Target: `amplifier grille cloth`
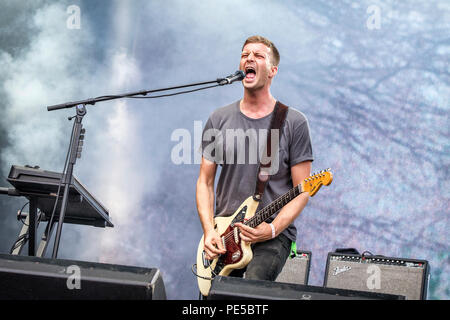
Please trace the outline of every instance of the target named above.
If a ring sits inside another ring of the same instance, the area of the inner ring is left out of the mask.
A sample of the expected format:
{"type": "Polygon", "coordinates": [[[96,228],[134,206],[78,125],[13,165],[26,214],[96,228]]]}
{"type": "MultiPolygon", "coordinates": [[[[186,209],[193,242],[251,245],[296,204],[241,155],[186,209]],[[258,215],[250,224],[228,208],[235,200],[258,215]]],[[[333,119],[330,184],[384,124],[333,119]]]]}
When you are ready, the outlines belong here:
{"type": "Polygon", "coordinates": [[[306,255],[299,255],[293,258],[288,258],[281,272],[277,277],[276,282],[280,282],[300,284],[305,285],[307,281],[309,270],[309,256],[305,254],[306,255]]]}

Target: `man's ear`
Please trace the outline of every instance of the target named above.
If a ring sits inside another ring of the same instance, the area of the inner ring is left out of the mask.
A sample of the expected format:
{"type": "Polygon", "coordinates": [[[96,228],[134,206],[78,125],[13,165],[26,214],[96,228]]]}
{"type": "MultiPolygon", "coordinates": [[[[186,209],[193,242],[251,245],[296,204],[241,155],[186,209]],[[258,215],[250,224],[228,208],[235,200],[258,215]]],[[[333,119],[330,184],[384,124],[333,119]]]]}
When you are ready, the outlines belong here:
{"type": "Polygon", "coordinates": [[[278,70],[278,66],[274,66],[276,65],[272,66],[271,65],[269,76],[269,78],[271,78],[275,77],[276,73],[277,75],[278,70]]]}

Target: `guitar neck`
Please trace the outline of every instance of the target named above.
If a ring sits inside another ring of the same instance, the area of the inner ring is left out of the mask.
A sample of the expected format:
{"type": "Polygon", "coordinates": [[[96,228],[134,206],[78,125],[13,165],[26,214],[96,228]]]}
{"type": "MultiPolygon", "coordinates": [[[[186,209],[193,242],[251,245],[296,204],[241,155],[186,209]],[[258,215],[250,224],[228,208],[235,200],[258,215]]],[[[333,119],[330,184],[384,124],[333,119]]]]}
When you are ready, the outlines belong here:
{"type": "Polygon", "coordinates": [[[301,184],[291,189],[286,193],[278,198],[262,209],[257,212],[254,216],[245,222],[245,224],[253,228],[254,228],[282,209],[284,206],[300,194],[302,193],[301,188],[301,184]]]}

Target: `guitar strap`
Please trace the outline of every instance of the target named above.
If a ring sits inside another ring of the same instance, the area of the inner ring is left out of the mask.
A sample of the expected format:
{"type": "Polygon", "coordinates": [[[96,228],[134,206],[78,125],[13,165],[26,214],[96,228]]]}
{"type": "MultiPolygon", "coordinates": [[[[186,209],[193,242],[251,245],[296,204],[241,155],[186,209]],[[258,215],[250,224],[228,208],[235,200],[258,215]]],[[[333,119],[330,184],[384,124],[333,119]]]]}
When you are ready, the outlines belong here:
{"type": "Polygon", "coordinates": [[[271,151],[272,143],[271,145],[272,137],[272,130],[279,130],[279,140],[277,145],[278,147],[275,152],[279,151],[279,142],[281,139],[281,129],[283,125],[289,108],[277,100],[271,120],[271,124],[267,134],[267,138],[266,147],[265,151],[261,157],[258,171],[257,176],[257,180],[255,190],[253,197],[254,201],[260,201],[264,192],[267,183],[270,177],[270,171],[272,159],[272,149],[271,151]],[[265,161],[262,160],[265,158],[265,161]]]}

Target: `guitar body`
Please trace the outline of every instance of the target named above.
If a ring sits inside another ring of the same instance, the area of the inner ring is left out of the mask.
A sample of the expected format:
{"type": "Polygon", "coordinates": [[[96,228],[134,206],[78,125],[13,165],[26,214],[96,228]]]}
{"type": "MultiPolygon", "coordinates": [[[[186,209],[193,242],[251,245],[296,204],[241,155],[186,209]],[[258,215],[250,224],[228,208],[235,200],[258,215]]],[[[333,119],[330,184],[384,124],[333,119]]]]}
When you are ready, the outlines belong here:
{"type": "Polygon", "coordinates": [[[259,204],[253,197],[248,197],[241,205],[232,216],[226,217],[217,217],[214,219],[215,225],[215,229],[224,240],[226,253],[211,261],[205,267],[204,250],[204,237],[203,235],[198,246],[197,255],[197,276],[199,289],[203,296],[208,296],[211,285],[211,279],[216,275],[228,276],[234,269],[241,269],[248,265],[253,256],[250,244],[240,240],[237,228],[233,227],[234,223],[243,221],[253,217],[259,204]]]}

